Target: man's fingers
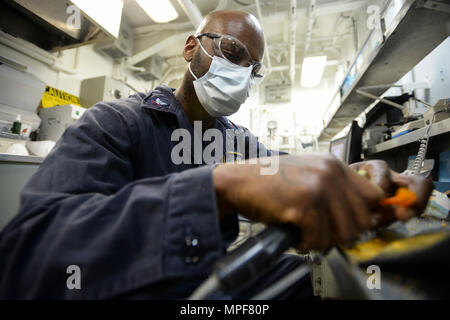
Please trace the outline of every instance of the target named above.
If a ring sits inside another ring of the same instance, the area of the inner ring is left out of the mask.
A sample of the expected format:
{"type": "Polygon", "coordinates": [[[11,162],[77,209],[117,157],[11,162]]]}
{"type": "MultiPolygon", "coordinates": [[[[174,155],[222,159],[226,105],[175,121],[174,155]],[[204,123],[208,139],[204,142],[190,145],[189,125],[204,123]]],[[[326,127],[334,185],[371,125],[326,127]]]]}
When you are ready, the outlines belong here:
{"type": "Polygon", "coordinates": [[[320,235],[320,247],[321,249],[325,249],[331,247],[332,243],[331,226],[330,216],[329,216],[328,212],[324,211],[323,211],[319,219],[320,219],[323,230],[327,231],[320,235]]]}
{"type": "Polygon", "coordinates": [[[384,196],[384,192],[381,188],[353,170],[347,170],[347,176],[350,181],[358,190],[361,196],[367,203],[369,210],[377,207],[379,202],[384,196]]]}
{"type": "MultiPolygon", "coordinates": [[[[430,195],[433,189],[433,184],[431,179],[420,176],[410,176],[399,174],[394,172],[390,175],[392,176],[392,181],[397,187],[405,187],[409,189],[415,193],[417,197],[416,201],[410,208],[414,213],[422,213],[426,206],[430,195]]],[[[412,212],[402,209],[397,213],[403,217],[407,217],[412,212]]]]}
{"type": "Polygon", "coordinates": [[[375,161],[370,161],[370,165],[365,165],[362,169],[366,170],[368,174],[368,179],[373,183],[382,188],[383,191],[388,195],[392,190],[390,171],[387,165],[384,161],[379,161],[373,160],[375,161]]]}
{"type": "Polygon", "coordinates": [[[370,229],[376,226],[376,222],[372,218],[369,212],[368,206],[361,197],[358,190],[354,186],[350,186],[344,189],[345,194],[346,192],[347,200],[351,207],[353,212],[355,215],[355,219],[359,226],[360,230],[365,230],[370,229]]]}
{"type": "Polygon", "coordinates": [[[301,241],[295,246],[302,251],[305,251],[313,249],[319,250],[327,248],[331,245],[330,226],[326,212],[322,209],[318,211],[314,209],[302,212],[302,209],[292,208],[294,209],[287,210],[284,214],[286,221],[298,227],[301,231],[301,241]]]}
{"type": "Polygon", "coordinates": [[[313,249],[317,250],[321,250],[329,248],[333,244],[331,235],[330,222],[328,219],[328,214],[325,212],[318,212],[312,211],[307,214],[316,216],[316,226],[309,225],[308,227],[302,227],[302,239],[300,243],[298,243],[296,247],[302,251],[307,251],[313,249]]]}
{"type": "Polygon", "coordinates": [[[400,206],[399,206],[394,209],[396,218],[403,221],[406,221],[413,217],[417,214],[415,210],[408,208],[400,206]]]}
{"type": "Polygon", "coordinates": [[[362,173],[364,172],[363,176],[370,180],[374,184],[380,187],[384,192],[388,194],[392,192],[391,178],[390,176],[391,172],[386,162],[381,160],[369,160],[369,161],[353,164],[349,166],[355,171],[362,173]]]}
{"type": "Polygon", "coordinates": [[[343,192],[336,190],[335,194],[329,198],[329,203],[330,221],[332,225],[331,228],[333,242],[337,243],[342,242],[349,242],[355,239],[358,234],[360,230],[358,226],[353,213],[350,205],[347,201],[347,197],[343,192]]]}
{"type": "Polygon", "coordinates": [[[376,221],[376,226],[379,227],[387,226],[389,224],[393,222],[397,219],[396,214],[394,210],[395,209],[390,206],[386,206],[388,207],[380,207],[375,211],[370,213],[374,221],[375,219],[376,221]]]}

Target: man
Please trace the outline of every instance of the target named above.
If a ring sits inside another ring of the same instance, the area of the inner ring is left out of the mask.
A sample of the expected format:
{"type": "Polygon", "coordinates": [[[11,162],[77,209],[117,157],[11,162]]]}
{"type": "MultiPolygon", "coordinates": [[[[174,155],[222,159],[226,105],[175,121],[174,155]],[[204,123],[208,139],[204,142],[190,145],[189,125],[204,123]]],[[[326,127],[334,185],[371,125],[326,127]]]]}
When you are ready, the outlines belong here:
{"type": "MultiPolygon", "coordinates": [[[[431,190],[430,182],[420,178],[402,176],[389,170],[384,162],[360,163],[349,169],[331,156],[311,155],[298,157],[284,156],[279,157],[279,169],[273,174],[261,175],[264,165],[251,162],[201,165],[198,161],[175,164],[171,154],[176,144],[171,138],[175,129],[183,129],[195,136],[193,121],[202,121],[203,129],[214,128],[225,134],[227,129],[237,129],[224,116],[235,112],[246,97],[251,84],[260,74],[264,48],[263,34],[260,25],[252,15],[236,11],[220,11],[207,16],[194,36],[188,37],[182,53],[188,65],[182,84],[174,92],[166,86],[158,87],[148,95],[136,94],[124,100],[98,103],[87,111],[82,118],[68,129],[22,192],[20,212],[2,232],[0,240],[0,298],[71,298],[98,299],[122,297],[185,298],[208,276],[215,261],[222,256],[238,232],[237,212],[252,220],[268,223],[291,223],[302,231],[302,239],[297,248],[305,250],[327,248],[337,243],[352,241],[362,232],[376,226],[374,217],[386,218],[377,205],[383,194],[377,185],[390,194],[399,186],[407,186],[417,193],[418,199],[411,209],[391,208],[390,213],[395,217],[404,220],[423,210],[431,190]],[[357,174],[363,168],[369,179],[357,174]]],[[[189,159],[196,158],[198,150],[194,150],[189,159]]]]}

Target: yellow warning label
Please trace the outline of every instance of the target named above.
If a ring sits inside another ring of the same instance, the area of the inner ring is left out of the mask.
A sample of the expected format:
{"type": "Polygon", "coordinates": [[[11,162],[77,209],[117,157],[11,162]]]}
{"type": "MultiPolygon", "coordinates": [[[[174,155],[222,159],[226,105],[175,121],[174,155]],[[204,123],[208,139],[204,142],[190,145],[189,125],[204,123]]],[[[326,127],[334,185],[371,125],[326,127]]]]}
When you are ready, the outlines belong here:
{"type": "Polygon", "coordinates": [[[42,107],[45,108],[54,107],[54,106],[70,104],[81,106],[80,103],[79,98],[75,96],[58,89],[48,86],[46,86],[46,90],[42,97],[42,107]]]}

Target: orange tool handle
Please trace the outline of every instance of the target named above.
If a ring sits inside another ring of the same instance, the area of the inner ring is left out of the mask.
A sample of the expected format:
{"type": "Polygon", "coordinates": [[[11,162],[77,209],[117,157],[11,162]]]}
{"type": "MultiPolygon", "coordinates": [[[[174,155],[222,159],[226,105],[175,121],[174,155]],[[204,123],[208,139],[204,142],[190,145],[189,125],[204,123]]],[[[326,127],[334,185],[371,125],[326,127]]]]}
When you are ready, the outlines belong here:
{"type": "Polygon", "coordinates": [[[417,195],[412,191],[406,188],[398,188],[395,195],[392,197],[386,198],[382,198],[384,199],[380,200],[380,205],[384,206],[389,205],[397,205],[405,207],[408,207],[415,203],[417,199],[417,195]]]}

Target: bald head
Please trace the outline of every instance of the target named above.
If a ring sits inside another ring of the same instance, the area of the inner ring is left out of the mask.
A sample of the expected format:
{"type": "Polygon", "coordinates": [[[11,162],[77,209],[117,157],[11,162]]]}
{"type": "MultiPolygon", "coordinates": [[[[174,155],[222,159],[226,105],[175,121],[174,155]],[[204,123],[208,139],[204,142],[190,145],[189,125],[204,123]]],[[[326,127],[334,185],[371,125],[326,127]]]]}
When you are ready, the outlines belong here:
{"type": "MultiPolygon", "coordinates": [[[[208,127],[212,126],[214,117],[209,114],[199,100],[194,85],[194,81],[204,76],[210,68],[211,64],[214,59],[210,57],[216,54],[213,38],[207,37],[197,37],[191,34],[186,41],[182,53],[185,60],[188,63],[183,80],[179,88],[175,89],[175,96],[182,106],[191,121],[198,120],[206,121],[203,127],[208,127]]],[[[236,38],[247,47],[250,56],[241,61],[242,64],[251,63],[256,65],[256,62],[262,62],[264,51],[264,38],[261,26],[255,17],[248,13],[241,11],[215,11],[206,16],[197,29],[196,34],[208,33],[232,36],[236,38]]],[[[244,68],[248,65],[242,65],[244,68]]]]}
{"type": "Polygon", "coordinates": [[[264,53],[264,37],[261,25],[255,17],[251,14],[246,12],[233,10],[228,11],[217,11],[209,13],[203,20],[197,29],[195,34],[206,33],[214,33],[234,36],[246,45],[254,61],[261,61],[264,53]]]}

